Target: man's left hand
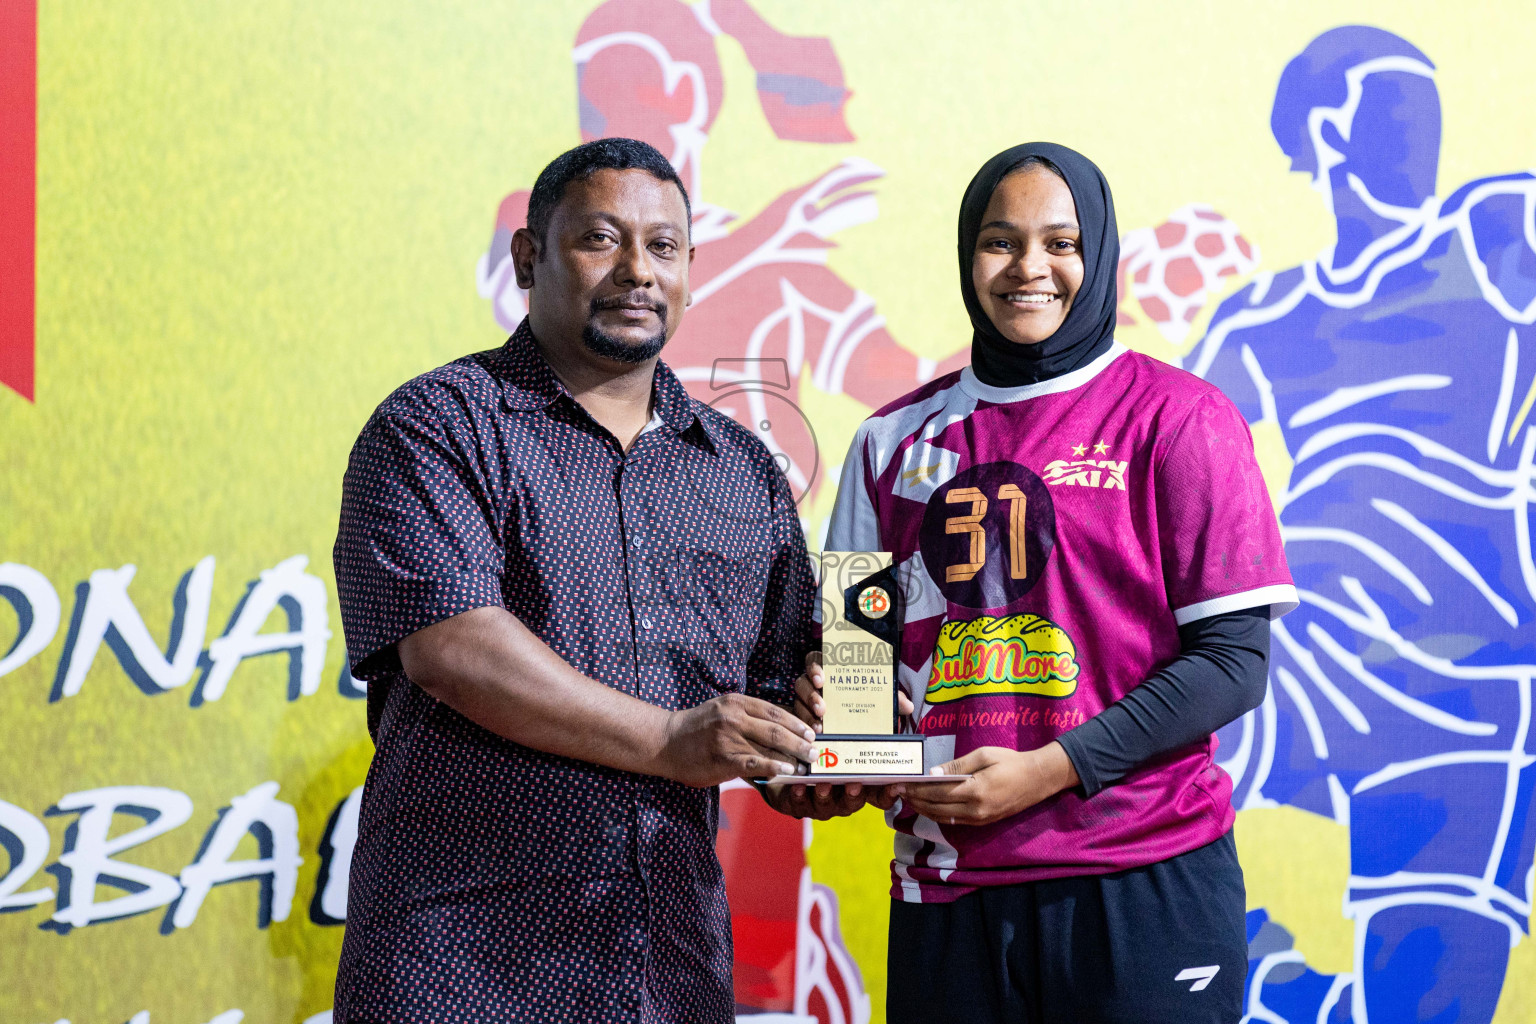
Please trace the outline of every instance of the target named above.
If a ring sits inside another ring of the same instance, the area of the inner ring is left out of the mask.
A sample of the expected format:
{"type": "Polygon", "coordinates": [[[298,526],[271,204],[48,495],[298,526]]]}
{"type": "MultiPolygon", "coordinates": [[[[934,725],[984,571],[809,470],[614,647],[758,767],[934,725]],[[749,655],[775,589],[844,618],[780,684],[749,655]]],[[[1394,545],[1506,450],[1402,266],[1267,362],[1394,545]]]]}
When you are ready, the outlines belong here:
{"type": "Polygon", "coordinates": [[[1063,747],[1056,741],[1043,747],[1023,752],[997,746],[981,747],[935,769],[930,774],[969,775],[973,777],[953,784],[913,784],[905,787],[904,803],[920,814],[943,825],[985,825],[1001,820],[1028,808],[1078,783],[1077,773],[1063,747]]]}

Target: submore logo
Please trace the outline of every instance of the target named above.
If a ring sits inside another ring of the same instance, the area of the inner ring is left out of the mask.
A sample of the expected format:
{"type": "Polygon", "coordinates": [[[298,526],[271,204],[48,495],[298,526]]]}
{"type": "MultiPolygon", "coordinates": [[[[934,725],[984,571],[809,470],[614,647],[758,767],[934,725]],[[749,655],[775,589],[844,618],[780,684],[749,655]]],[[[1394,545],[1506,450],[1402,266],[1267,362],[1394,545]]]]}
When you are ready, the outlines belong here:
{"type": "Polygon", "coordinates": [[[1074,694],[1080,669],[1072,639],[1064,630],[1045,618],[1028,614],[1018,614],[1000,619],[985,615],[968,621],[946,621],[936,641],[926,699],[931,705],[983,694],[1023,694],[1059,698],[1074,694]]]}

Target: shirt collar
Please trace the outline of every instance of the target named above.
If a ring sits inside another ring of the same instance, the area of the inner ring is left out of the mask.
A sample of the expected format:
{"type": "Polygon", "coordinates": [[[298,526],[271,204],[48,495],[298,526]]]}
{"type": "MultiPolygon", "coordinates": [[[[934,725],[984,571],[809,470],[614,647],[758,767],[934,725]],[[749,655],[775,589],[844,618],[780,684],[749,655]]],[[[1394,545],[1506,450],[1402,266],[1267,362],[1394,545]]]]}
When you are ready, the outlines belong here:
{"type": "MultiPolygon", "coordinates": [[[[501,349],[495,351],[491,357],[497,377],[501,378],[505,404],[515,411],[531,411],[546,408],[562,397],[574,399],[550,367],[537,346],[529,321],[526,316],[501,349]]],[[[694,401],[670,368],[659,359],[655,366],[653,385],[654,418],[658,418],[675,433],[681,434],[699,420],[694,401]]]]}

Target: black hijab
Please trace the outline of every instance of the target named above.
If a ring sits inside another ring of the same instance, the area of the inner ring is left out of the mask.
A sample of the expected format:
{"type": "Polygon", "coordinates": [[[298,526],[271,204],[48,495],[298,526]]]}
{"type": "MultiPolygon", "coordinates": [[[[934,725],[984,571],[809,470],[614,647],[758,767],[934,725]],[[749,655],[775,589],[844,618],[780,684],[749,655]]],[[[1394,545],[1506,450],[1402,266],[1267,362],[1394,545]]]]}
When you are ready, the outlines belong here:
{"type": "Polygon", "coordinates": [[[1037,142],[1018,145],[994,156],[978,171],[965,192],[959,215],[959,260],[962,295],[973,326],[971,365],[977,379],[996,387],[1015,387],[1048,380],[1086,365],[1110,348],[1116,323],[1118,238],[1111,191],[1098,166],[1074,150],[1051,143],[1037,142]],[[979,303],[972,281],[972,264],[982,220],[993,193],[1004,177],[1031,156],[1044,158],[1061,171],[1074,199],[1080,228],[1084,278],[1067,315],[1055,334],[1036,344],[1021,344],[1006,339],[990,320],[979,303]]]}

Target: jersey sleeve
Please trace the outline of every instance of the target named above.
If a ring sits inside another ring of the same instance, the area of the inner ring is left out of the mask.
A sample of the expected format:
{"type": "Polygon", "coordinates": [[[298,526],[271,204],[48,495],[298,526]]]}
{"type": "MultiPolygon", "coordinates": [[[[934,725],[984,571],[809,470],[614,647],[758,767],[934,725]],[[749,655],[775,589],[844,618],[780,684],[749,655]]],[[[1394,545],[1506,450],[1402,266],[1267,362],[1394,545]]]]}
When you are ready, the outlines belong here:
{"type": "Polygon", "coordinates": [[[399,666],[395,645],[406,636],[436,622],[479,607],[503,606],[501,579],[504,560],[495,510],[498,504],[485,472],[466,450],[468,438],[433,415],[374,415],[355,444],[344,480],[339,529],[333,557],[340,606],[352,672],[357,678],[370,680],[399,666]]]}
{"type": "Polygon", "coordinates": [[[1214,390],[1201,397],[1179,426],[1160,440],[1154,456],[1157,526],[1166,593],[1177,624],[1182,625],[1215,615],[1267,605],[1274,619],[1297,607],[1296,592],[1285,560],[1278,522],[1256,460],[1249,427],[1231,401],[1214,390]]]}
{"type": "Polygon", "coordinates": [[[875,501],[876,483],[870,449],[867,420],[857,429],[843,465],[837,494],[829,521],[823,550],[840,551],[882,551],[878,514],[875,501]]]}

